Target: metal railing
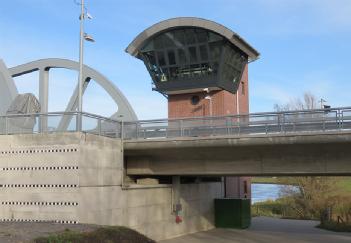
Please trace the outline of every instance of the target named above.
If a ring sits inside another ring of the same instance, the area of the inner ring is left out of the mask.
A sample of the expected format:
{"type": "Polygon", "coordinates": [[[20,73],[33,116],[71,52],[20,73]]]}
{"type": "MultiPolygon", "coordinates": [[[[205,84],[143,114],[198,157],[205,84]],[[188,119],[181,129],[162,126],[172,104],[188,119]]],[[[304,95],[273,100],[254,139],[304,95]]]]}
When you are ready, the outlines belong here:
{"type": "Polygon", "coordinates": [[[261,134],[301,133],[312,132],[318,132],[342,130],[351,130],[351,107],[346,107],[342,108],[337,108],[279,112],[254,113],[248,114],[226,116],[206,117],[201,117],[178,119],[169,119],[143,120],[128,122],[123,122],[108,118],[84,112],[62,112],[8,115],[4,116],[0,116],[0,134],[46,133],[61,132],[74,132],[79,131],[104,136],[127,139],[142,139],[165,138],[190,137],[223,136],[237,136],[261,134]],[[68,125],[64,127],[58,126],[64,119],[68,125]],[[82,117],[81,124],[78,124],[80,115],[82,117]]]}
{"type": "Polygon", "coordinates": [[[122,134],[121,131],[121,122],[108,118],[84,112],[50,112],[49,113],[17,114],[0,116],[0,134],[4,135],[15,134],[51,133],[58,132],[75,132],[79,131],[104,136],[120,138],[122,134]],[[58,124],[64,120],[66,120],[67,126],[62,127],[58,124]],[[79,122],[81,119],[81,125],[79,122]]]}
{"type": "Polygon", "coordinates": [[[178,119],[143,120],[132,122],[125,122],[123,126],[124,139],[141,139],[164,138],[191,137],[221,136],[230,135],[240,136],[244,135],[267,134],[292,133],[307,132],[319,132],[351,129],[351,107],[345,107],[343,108],[338,108],[277,112],[254,113],[238,115],[210,117],[201,117],[178,119]]]}

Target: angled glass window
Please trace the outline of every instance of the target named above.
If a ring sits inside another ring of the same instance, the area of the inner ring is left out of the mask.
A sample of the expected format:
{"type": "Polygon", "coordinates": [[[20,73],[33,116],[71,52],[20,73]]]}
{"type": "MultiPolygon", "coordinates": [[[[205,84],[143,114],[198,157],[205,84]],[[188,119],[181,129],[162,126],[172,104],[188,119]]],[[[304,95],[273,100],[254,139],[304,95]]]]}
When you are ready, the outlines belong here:
{"type": "Polygon", "coordinates": [[[195,29],[187,29],[185,30],[186,44],[191,45],[196,43],[196,34],[194,30],[195,29]]]}
{"type": "Polygon", "coordinates": [[[180,28],[171,29],[149,38],[140,51],[140,55],[148,69],[157,89],[158,83],[162,83],[163,90],[166,90],[169,82],[170,87],[176,87],[170,82],[178,82],[177,87],[183,85],[185,89],[198,85],[199,82],[203,82],[214,87],[223,87],[232,92],[241,78],[243,68],[247,60],[247,56],[222,36],[218,34],[202,28],[186,27],[178,27],[180,28]],[[222,85],[224,81],[227,85],[222,85]]]}
{"type": "Polygon", "coordinates": [[[184,49],[180,49],[176,50],[178,51],[178,57],[179,63],[180,65],[184,65],[188,63],[186,56],[186,53],[184,49]]]}
{"type": "Polygon", "coordinates": [[[198,61],[197,58],[197,54],[196,47],[194,46],[190,46],[192,47],[188,47],[189,54],[190,58],[190,63],[196,63],[198,61]]]}
{"type": "Polygon", "coordinates": [[[208,32],[202,29],[197,29],[196,32],[197,39],[198,43],[206,43],[208,40],[208,32]]]}
{"type": "Polygon", "coordinates": [[[160,66],[164,66],[166,65],[166,61],[164,56],[164,52],[162,51],[158,51],[157,54],[158,63],[160,66]]]}
{"type": "Polygon", "coordinates": [[[201,61],[206,61],[208,60],[208,56],[207,45],[200,45],[199,48],[200,55],[201,61]]]}
{"type": "Polygon", "coordinates": [[[176,59],[174,50],[168,50],[167,55],[168,53],[168,59],[169,65],[175,65],[176,63],[176,59]]]}

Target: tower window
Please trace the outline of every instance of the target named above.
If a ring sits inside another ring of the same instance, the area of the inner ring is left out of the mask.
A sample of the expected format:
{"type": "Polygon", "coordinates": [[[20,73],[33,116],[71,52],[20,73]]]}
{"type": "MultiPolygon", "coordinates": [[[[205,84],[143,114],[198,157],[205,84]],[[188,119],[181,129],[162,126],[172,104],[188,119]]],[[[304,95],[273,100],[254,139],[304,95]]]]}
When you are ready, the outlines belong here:
{"type": "Polygon", "coordinates": [[[191,97],[191,104],[193,105],[197,105],[199,102],[200,101],[200,97],[196,95],[195,95],[191,97]]]}
{"type": "Polygon", "coordinates": [[[206,45],[201,45],[199,46],[201,61],[206,61],[208,60],[208,56],[207,47],[206,45]]]}
{"type": "Polygon", "coordinates": [[[197,47],[193,46],[188,48],[190,56],[190,62],[195,63],[197,62],[197,55],[196,48],[197,47]]]}
{"type": "Polygon", "coordinates": [[[160,66],[164,66],[166,65],[166,61],[164,56],[164,52],[162,51],[158,51],[160,52],[157,52],[158,63],[160,66]]]}
{"type": "Polygon", "coordinates": [[[168,57],[169,65],[174,65],[176,64],[176,60],[174,50],[169,50],[168,53],[168,57]]]}

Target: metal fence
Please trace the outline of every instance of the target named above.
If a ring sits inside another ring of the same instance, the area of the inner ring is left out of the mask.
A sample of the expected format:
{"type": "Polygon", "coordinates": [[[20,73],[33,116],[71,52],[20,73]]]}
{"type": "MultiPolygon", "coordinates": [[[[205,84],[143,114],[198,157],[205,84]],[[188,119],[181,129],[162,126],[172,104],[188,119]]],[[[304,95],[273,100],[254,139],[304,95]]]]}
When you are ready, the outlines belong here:
{"type": "Polygon", "coordinates": [[[144,139],[161,138],[194,137],[219,136],[232,135],[239,136],[243,135],[266,134],[291,133],[325,131],[342,130],[351,129],[351,107],[343,108],[319,109],[314,110],[292,111],[264,113],[256,113],[239,115],[212,117],[202,117],[179,119],[168,119],[150,120],[130,122],[125,122],[123,131],[125,139],[144,139]]]}
{"type": "Polygon", "coordinates": [[[6,135],[13,134],[23,134],[44,133],[67,132],[74,132],[78,131],[111,137],[121,137],[121,122],[112,119],[88,113],[72,112],[53,112],[51,113],[19,114],[0,116],[0,134],[6,135]],[[81,125],[79,122],[81,119],[81,125]]]}
{"type": "Polygon", "coordinates": [[[128,122],[123,122],[100,116],[88,113],[70,112],[63,112],[9,115],[5,116],[0,116],[0,134],[48,133],[59,132],[71,132],[80,131],[104,136],[127,139],[142,139],[165,138],[190,137],[222,136],[229,135],[236,136],[262,134],[297,133],[332,131],[339,130],[351,130],[351,107],[346,107],[342,108],[337,108],[295,111],[263,113],[257,113],[227,116],[207,117],[201,117],[178,119],[143,120],[128,122]]]}

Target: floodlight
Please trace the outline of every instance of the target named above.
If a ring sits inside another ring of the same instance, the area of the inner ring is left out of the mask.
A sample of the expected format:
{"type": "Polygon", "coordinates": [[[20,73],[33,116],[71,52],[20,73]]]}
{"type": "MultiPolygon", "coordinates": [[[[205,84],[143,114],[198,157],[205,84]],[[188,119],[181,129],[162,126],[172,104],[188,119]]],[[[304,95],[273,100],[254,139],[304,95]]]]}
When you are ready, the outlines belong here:
{"type": "Polygon", "coordinates": [[[92,15],[88,12],[87,11],[86,16],[88,19],[93,19],[92,15]]]}
{"type": "Polygon", "coordinates": [[[84,33],[84,39],[87,41],[91,42],[95,42],[95,41],[92,36],[91,36],[86,33],[84,33]]]}

